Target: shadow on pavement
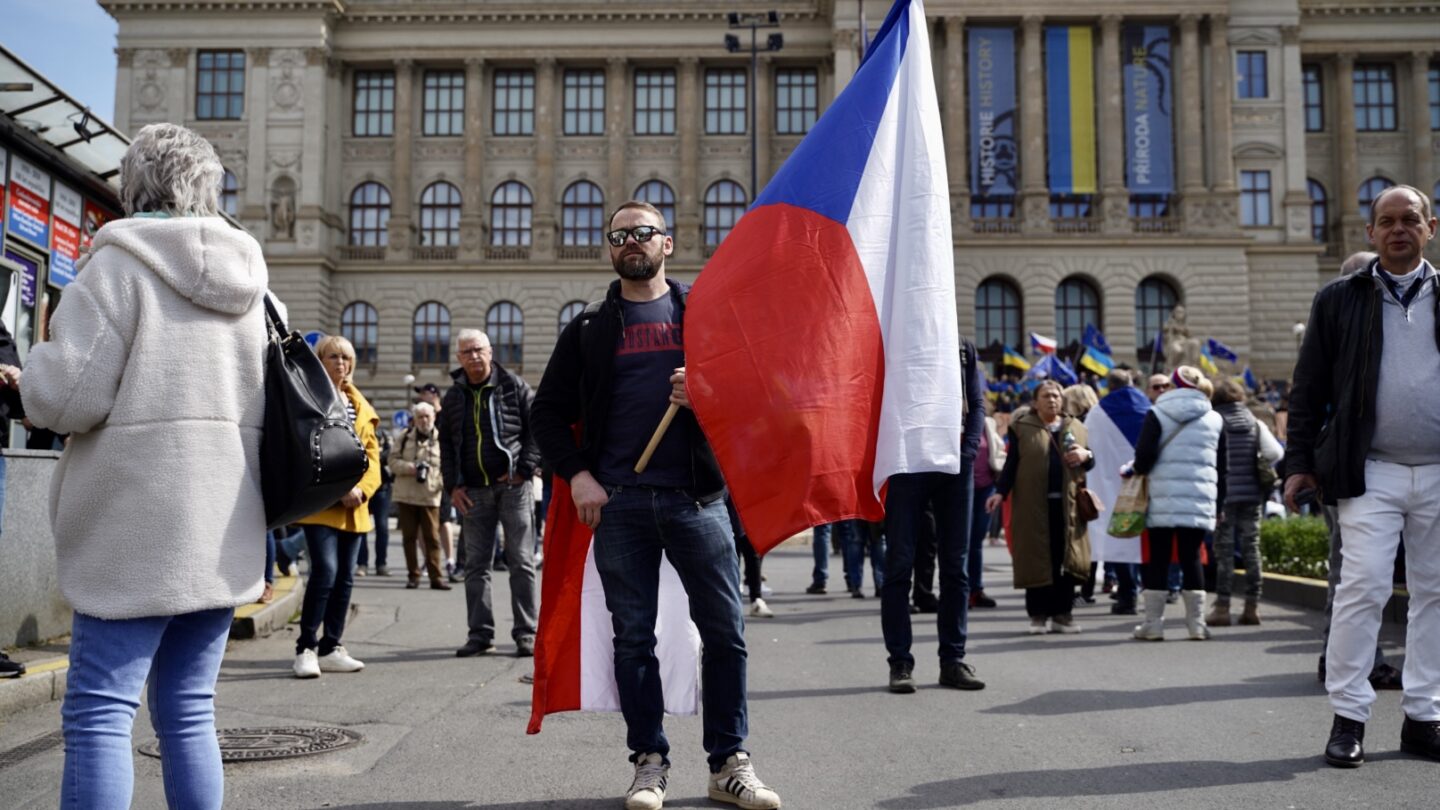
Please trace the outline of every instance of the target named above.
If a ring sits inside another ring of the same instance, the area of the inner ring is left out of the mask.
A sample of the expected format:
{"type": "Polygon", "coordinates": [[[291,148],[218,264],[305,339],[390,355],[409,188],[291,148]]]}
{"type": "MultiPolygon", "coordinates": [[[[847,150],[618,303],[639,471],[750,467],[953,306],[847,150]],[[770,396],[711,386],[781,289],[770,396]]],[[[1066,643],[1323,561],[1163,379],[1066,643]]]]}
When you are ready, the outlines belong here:
{"type": "Polygon", "coordinates": [[[1234,699],[1269,699],[1313,696],[1315,692],[1313,676],[1287,673],[1246,679],[1240,682],[1202,686],[1189,685],[1136,691],[1088,689],[1051,691],[1012,704],[981,709],[980,713],[1037,716],[1056,716],[1101,711],[1147,709],[1234,699]]]}
{"type": "Polygon", "coordinates": [[[961,806],[999,799],[1030,798],[1064,800],[1073,797],[1099,797],[1123,794],[1152,794],[1173,791],[1294,781],[1297,775],[1326,768],[1322,758],[1317,756],[1290,759],[1246,762],[1192,761],[1161,763],[1142,763],[1073,770],[1051,769],[990,774],[926,783],[913,787],[910,795],[880,801],[875,806],[889,810],[927,810],[961,806]]]}
{"type": "MultiPolygon", "coordinates": [[[[488,810],[549,810],[559,808],[566,810],[614,810],[620,803],[619,799],[611,797],[602,799],[556,799],[501,803],[492,803],[481,800],[471,801],[430,801],[400,802],[388,801],[375,803],[328,806],[335,810],[377,810],[381,808],[388,810],[465,810],[469,808],[484,808],[488,810]]],[[[717,806],[704,797],[681,797],[667,796],[665,802],[666,808],[712,808],[717,806]]]]}
{"type": "Polygon", "coordinates": [[[779,700],[797,698],[816,698],[839,697],[874,693],[887,691],[887,682],[877,681],[877,685],[870,686],[785,690],[749,690],[747,696],[749,700],[779,700]]]}

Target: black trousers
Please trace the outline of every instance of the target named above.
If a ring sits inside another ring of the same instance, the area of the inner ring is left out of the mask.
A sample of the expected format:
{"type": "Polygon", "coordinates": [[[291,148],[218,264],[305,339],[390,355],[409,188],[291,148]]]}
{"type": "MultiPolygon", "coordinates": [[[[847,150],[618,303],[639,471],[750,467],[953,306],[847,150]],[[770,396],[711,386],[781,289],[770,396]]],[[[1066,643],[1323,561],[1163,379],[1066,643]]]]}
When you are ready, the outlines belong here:
{"type": "Polygon", "coordinates": [[[1204,590],[1203,568],[1200,561],[1200,550],[1207,530],[1195,528],[1152,527],[1148,529],[1148,559],[1143,565],[1143,585],[1146,590],[1167,591],[1170,564],[1177,543],[1179,548],[1178,558],[1181,569],[1184,590],[1204,590]]]}
{"type": "Polygon", "coordinates": [[[1024,589],[1027,615],[1033,618],[1044,618],[1072,614],[1075,595],[1076,582],[1061,571],[1066,548],[1064,533],[1063,498],[1049,498],[1048,503],[1048,528],[1051,585],[1024,589]]]}
{"type": "Polygon", "coordinates": [[[934,592],[934,586],[938,549],[936,531],[936,524],[933,503],[927,501],[917,527],[912,595],[913,602],[917,605],[929,605],[932,609],[939,604],[934,592]]]}

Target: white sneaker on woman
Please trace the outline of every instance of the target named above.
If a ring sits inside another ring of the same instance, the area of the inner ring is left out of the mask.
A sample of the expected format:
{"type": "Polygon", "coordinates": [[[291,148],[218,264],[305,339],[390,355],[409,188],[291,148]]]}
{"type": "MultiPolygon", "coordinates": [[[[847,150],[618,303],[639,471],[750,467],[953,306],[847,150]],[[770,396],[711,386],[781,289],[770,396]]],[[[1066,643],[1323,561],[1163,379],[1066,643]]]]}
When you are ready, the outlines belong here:
{"type": "Polygon", "coordinates": [[[293,664],[294,677],[304,679],[320,677],[321,672],[315,651],[308,649],[298,653],[293,664]]]}
{"type": "Polygon", "coordinates": [[[328,672],[357,672],[363,670],[364,663],[350,656],[343,646],[336,646],[331,653],[318,658],[318,666],[321,671],[328,672]]]}
{"type": "Polygon", "coordinates": [[[752,600],[749,615],[753,617],[762,618],[773,618],[775,614],[768,606],[762,597],[752,600]]]}

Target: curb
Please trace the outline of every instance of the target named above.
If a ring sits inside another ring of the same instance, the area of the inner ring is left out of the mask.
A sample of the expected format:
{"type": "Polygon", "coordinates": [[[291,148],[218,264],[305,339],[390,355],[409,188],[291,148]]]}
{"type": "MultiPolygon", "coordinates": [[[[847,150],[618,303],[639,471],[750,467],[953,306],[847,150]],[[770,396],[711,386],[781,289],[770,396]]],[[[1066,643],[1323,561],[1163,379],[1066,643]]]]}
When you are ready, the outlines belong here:
{"type": "MultiPolygon", "coordinates": [[[[1270,573],[1263,573],[1262,602],[1271,601],[1320,612],[1324,612],[1328,585],[1327,581],[1270,573]]],[[[1383,613],[1383,622],[1404,626],[1407,622],[1408,604],[1408,594],[1405,590],[1396,588],[1383,613]]]]}
{"type": "MultiPolygon", "coordinates": [[[[68,657],[63,656],[28,664],[26,674],[16,679],[0,681],[0,720],[16,713],[62,699],[67,688],[69,661],[68,657]]],[[[249,604],[237,608],[229,636],[233,640],[243,640],[266,637],[285,626],[298,608],[303,597],[305,582],[298,576],[278,577],[274,583],[276,597],[269,605],[249,604]]]]}

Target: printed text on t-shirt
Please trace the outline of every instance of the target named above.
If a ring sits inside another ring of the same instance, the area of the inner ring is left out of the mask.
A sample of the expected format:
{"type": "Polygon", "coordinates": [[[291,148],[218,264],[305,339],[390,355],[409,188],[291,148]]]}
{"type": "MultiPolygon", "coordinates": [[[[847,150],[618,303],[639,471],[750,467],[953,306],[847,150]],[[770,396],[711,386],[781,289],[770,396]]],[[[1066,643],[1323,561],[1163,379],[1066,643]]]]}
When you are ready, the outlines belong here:
{"type": "Polygon", "coordinates": [[[622,335],[617,354],[622,355],[662,351],[683,350],[683,328],[681,324],[667,323],[640,323],[626,326],[622,335]]]}

